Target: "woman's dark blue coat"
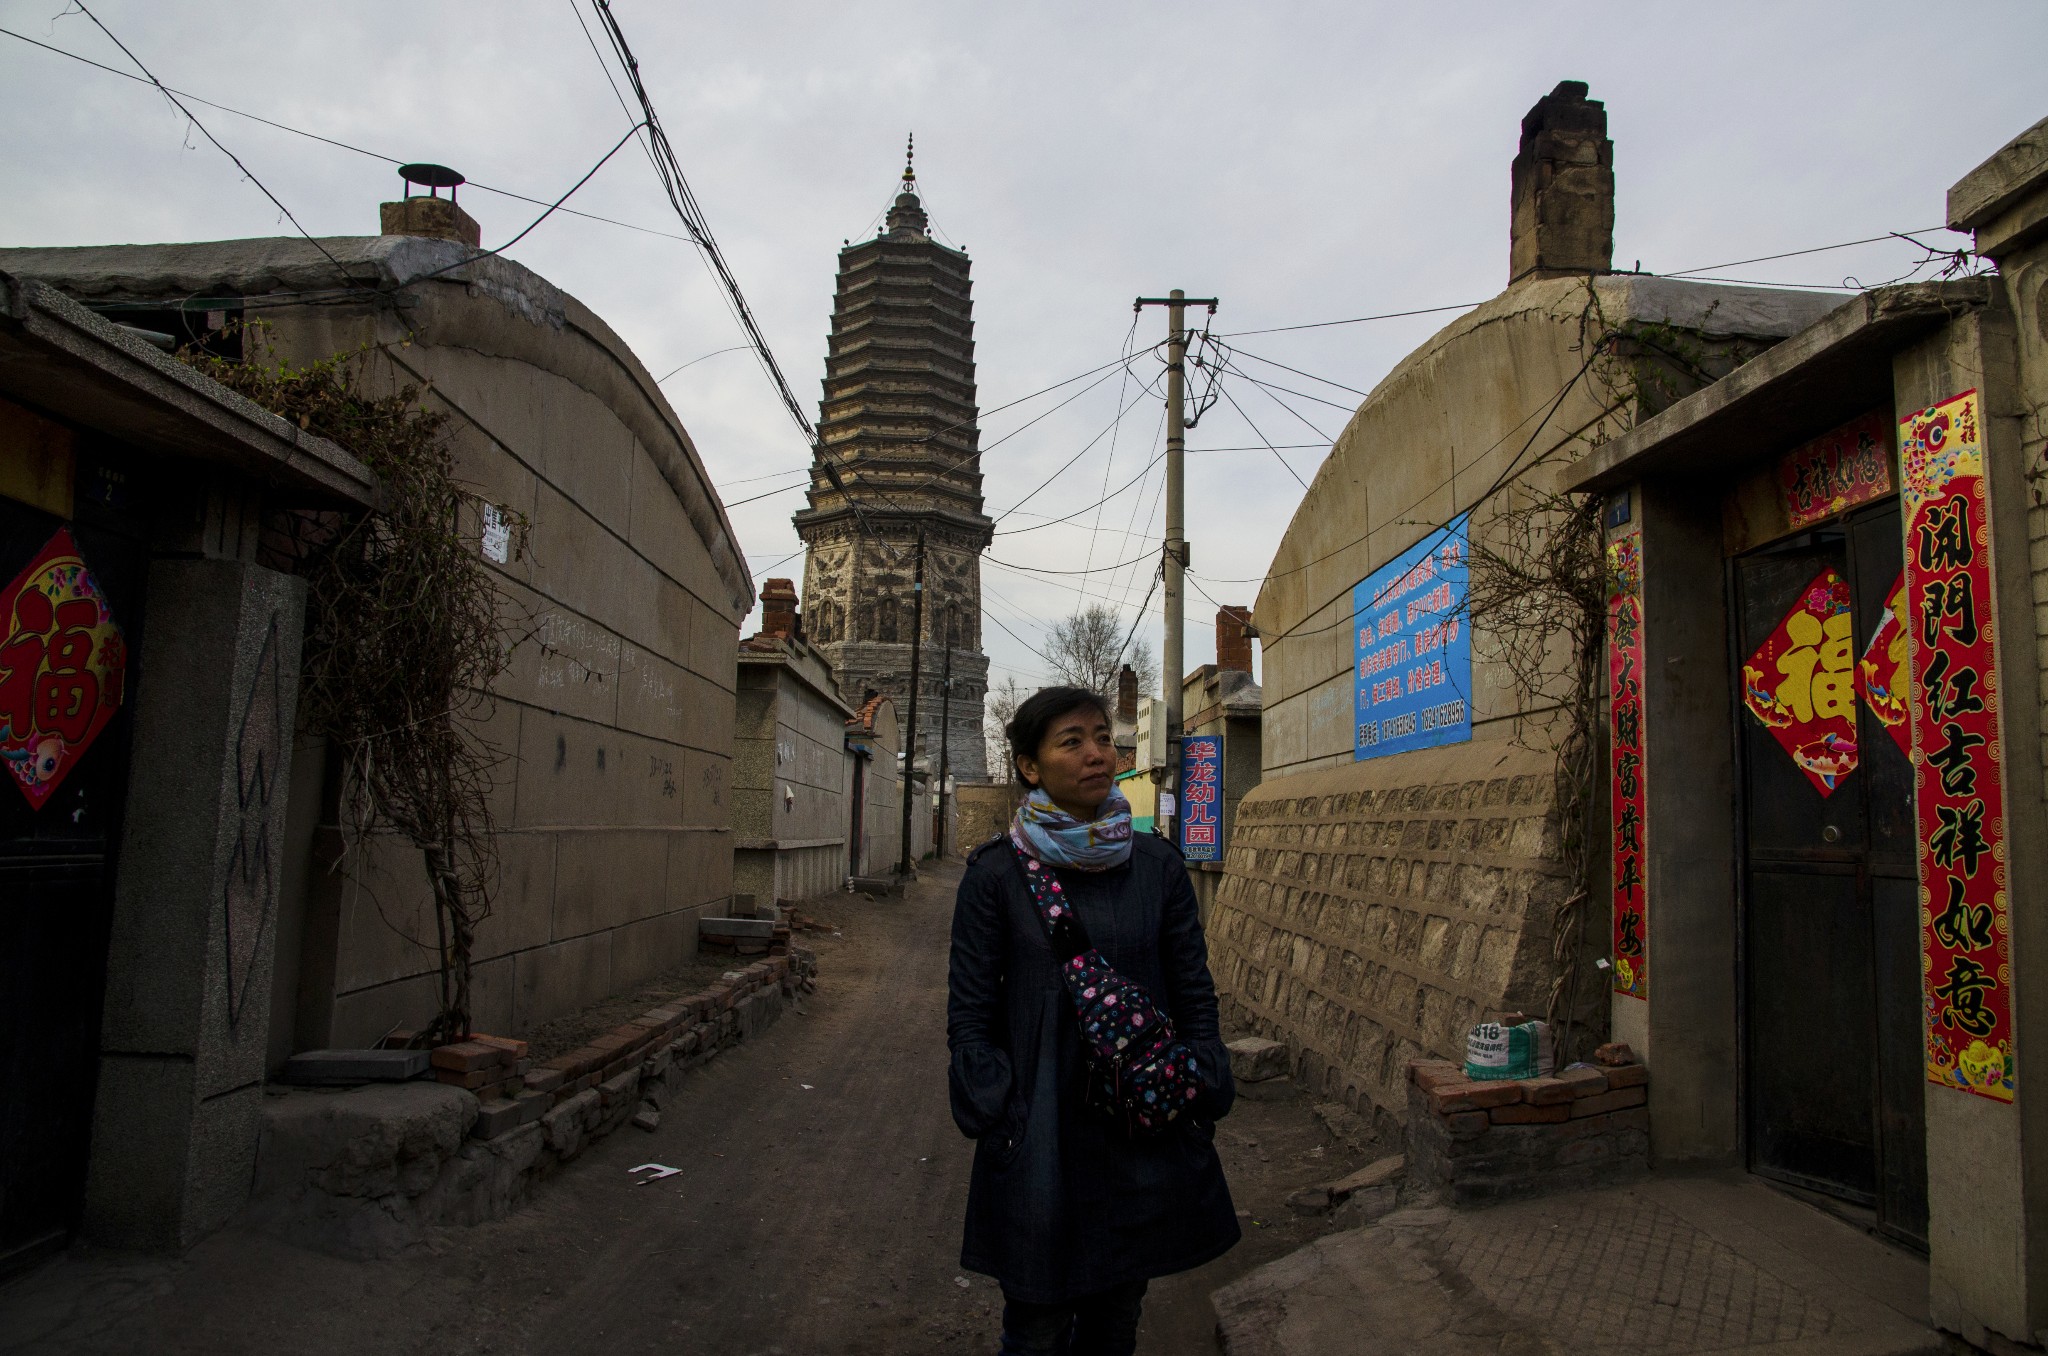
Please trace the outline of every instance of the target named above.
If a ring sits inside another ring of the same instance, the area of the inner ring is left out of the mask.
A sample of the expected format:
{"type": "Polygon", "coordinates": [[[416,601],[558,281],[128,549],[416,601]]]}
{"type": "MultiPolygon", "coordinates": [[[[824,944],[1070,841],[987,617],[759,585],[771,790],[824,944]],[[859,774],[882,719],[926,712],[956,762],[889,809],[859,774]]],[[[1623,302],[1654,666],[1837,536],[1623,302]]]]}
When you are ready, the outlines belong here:
{"type": "Polygon", "coordinates": [[[1206,1087],[1193,1112],[1157,1136],[1137,1138],[1086,1100],[1086,1048],[1013,846],[1001,838],[974,852],[959,889],[952,931],[948,1019],[951,1107],[961,1132],[977,1140],[961,1254],[964,1268],[999,1278],[1009,1296],[1032,1302],[1062,1303],[1134,1280],[1185,1271],[1224,1253],[1241,1237],[1236,1214],[1213,1143],[1214,1120],[1227,1112],[1234,1094],[1195,896],[1177,850],[1154,836],[1139,834],[1129,864],[1105,872],[1059,871],[1059,878],[1091,941],[1120,973],[1148,989],[1198,1056],[1206,1087]]]}

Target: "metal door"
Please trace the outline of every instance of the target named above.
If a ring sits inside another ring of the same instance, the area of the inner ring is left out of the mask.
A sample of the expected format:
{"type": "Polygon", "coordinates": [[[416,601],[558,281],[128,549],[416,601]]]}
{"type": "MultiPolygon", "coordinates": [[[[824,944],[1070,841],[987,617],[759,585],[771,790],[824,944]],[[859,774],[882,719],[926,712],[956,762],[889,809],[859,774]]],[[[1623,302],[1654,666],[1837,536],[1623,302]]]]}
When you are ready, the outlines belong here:
{"type": "MultiPolygon", "coordinates": [[[[1927,1214],[1920,1005],[1919,939],[1910,763],[1866,704],[1856,701],[1858,762],[1825,797],[1761,723],[1738,704],[1744,854],[1742,916],[1744,1105],[1747,1154],[1752,1171],[1872,1208],[1885,1232],[1925,1246],[1927,1214]]],[[[1861,656],[1881,618],[1904,559],[1895,500],[1741,558],[1733,565],[1737,692],[1743,660],[1764,643],[1823,569],[1831,567],[1850,584],[1854,654],[1861,656]]]]}
{"type": "MultiPolygon", "coordinates": [[[[0,1098],[0,1275],[30,1262],[64,1242],[79,1220],[90,1144],[106,961],[113,897],[113,860],[126,784],[131,713],[140,674],[132,656],[139,650],[145,553],[140,539],[123,530],[119,514],[82,504],[71,531],[130,642],[125,704],[39,810],[32,809],[10,773],[0,772],[0,1084],[9,1094],[0,1098]]],[[[61,525],[59,518],[0,497],[0,587],[14,578],[61,525]]],[[[0,616],[0,635],[13,619],[0,616]]]]}

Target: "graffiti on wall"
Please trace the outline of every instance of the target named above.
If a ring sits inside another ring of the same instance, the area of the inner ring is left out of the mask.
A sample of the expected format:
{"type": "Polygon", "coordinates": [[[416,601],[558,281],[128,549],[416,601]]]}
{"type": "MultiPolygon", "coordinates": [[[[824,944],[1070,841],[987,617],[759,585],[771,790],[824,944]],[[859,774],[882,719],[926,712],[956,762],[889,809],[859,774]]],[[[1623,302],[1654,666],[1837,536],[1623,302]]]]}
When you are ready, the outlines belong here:
{"type": "Polygon", "coordinates": [[[1640,534],[1633,529],[1608,543],[1608,657],[1611,770],[1611,856],[1613,983],[1616,993],[1647,1000],[1648,960],[1646,779],[1642,669],[1642,627],[1640,534]]]}
{"type": "Polygon", "coordinates": [[[245,702],[234,754],[237,811],[236,840],[227,868],[224,900],[229,1024],[239,1024],[276,899],[279,846],[275,839],[282,802],[277,790],[288,757],[287,698],[282,662],[279,618],[272,614],[245,702]]]}
{"type": "Polygon", "coordinates": [[[1890,423],[1884,411],[1873,411],[1786,453],[1778,465],[1779,488],[1791,527],[1800,529],[1892,492],[1890,423]]]}
{"type": "Polygon", "coordinates": [[[1900,424],[1905,542],[1905,608],[1911,658],[1912,736],[1918,844],[1927,1074],[1929,1081],[2009,1103],[2015,1088],[2005,821],[1997,661],[1993,623],[1990,531],[1978,394],[1972,390],[1904,418],[1900,424]]]}
{"type": "Polygon", "coordinates": [[[6,626],[0,644],[0,759],[33,809],[40,809],[111,720],[123,701],[126,666],[125,642],[104,592],[86,565],[69,530],[61,527],[0,595],[0,621],[6,626]]]}
{"type": "Polygon", "coordinates": [[[1824,798],[1859,764],[1851,601],[1848,583],[1833,568],[1824,568],[1803,590],[1787,614],[1742,665],[1743,701],[1824,798]]]}

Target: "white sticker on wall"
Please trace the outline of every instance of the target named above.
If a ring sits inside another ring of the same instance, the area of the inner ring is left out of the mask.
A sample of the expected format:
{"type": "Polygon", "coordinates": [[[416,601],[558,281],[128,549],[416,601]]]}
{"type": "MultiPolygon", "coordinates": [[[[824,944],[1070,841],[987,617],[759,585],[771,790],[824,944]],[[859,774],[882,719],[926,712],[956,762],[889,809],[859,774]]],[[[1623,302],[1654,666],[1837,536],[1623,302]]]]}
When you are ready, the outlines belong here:
{"type": "Polygon", "coordinates": [[[482,511],[483,528],[482,537],[482,552],[487,559],[495,563],[503,564],[508,561],[511,528],[500,506],[485,504],[482,511]]]}

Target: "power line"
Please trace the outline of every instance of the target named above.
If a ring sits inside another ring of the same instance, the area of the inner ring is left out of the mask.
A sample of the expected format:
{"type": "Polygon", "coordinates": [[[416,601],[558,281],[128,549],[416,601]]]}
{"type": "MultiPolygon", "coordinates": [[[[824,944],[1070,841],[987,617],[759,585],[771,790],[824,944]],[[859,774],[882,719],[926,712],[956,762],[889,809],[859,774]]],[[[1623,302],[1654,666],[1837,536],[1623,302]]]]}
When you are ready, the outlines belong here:
{"type": "MultiPolygon", "coordinates": [[[[1038,530],[1066,522],[1096,507],[1096,503],[1092,502],[1076,509],[1064,516],[1031,526],[995,532],[993,535],[1015,535],[1038,530]]],[[[1132,478],[1098,503],[1119,497],[1146,476],[1163,458],[1163,454],[1159,454],[1142,469],[1138,476],[1132,478]]]]}
{"type": "MultiPolygon", "coordinates": [[[[1589,370],[1610,337],[1611,333],[1591,344],[1587,359],[1559,391],[1521,449],[1496,477],[1486,491],[1476,497],[1452,518],[1469,515],[1507,484],[1543,429],[1571,391],[1589,370]]],[[[1352,618],[1342,618],[1325,626],[1303,632],[1300,622],[1271,637],[1267,643],[1276,642],[1294,635],[1311,636],[1352,624],[1352,618]]],[[[1303,622],[1339,600],[1355,585],[1349,585],[1304,615],[1303,622]]],[[[1578,436],[1594,421],[1572,431],[1552,446],[1551,451],[1578,436]]],[[[1427,524],[1427,532],[1442,530],[1447,524],[1427,524]]],[[[1603,418],[1616,407],[1609,405],[1594,417],[1603,418]]],[[[1411,509],[1428,499],[1427,493],[1406,507],[1411,509]]],[[[1444,482],[1440,482],[1428,494],[1433,494],[1444,482]]]]}
{"type": "MultiPolygon", "coordinates": [[[[1132,322],[1121,347],[1125,359],[1123,369],[1125,380],[1120,382],[1117,402],[1121,407],[1130,371],[1129,360],[1140,313],[1134,308],[1132,322]]],[[[1120,420],[1112,435],[1101,488],[1102,493],[1106,495],[1113,470],[1120,433],[1120,420]]],[[[1092,560],[1099,538],[1102,504],[1098,502],[1096,517],[1091,527],[1088,551],[1083,563],[1092,567],[1092,560]]]]}
{"type": "MultiPolygon", "coordinates": [[[[1828,252],[1948,229],[1945,225],[1908,232],[1891,232],[1878,236],[1664,273],[1647,271],[1640,276],[1646,276],[1760,286],[1808,286],[1804,285],[1765,283],[1754,280],[1697,277],[1724,268],[1828,252]]],[[[1343,319],[1232,332],[1217,336],[1225,339],[1246,336],[1333,327],[1458,310],[1468,310],[1485,303],[1475,302],[1375,314],[1343,319]]],[[[1827,285],[1811,285],[1828,290],[1866,290],[1827,285]]]]}
{"type": "Polygon", "coordinates": [[[1127,560],[1111,565],[1073,570],[1056,570],[999,560],[985,555],[984,560],[1008,569],[1048,575],[1069,576],[1089,575],[1122,569],[1153,557],[1157,553],[1149,550],[1127,560]]]}
{"type": "Polygon", "coordinates": [[[731,352],[749,349],[751,345],[743,344],[719,349],[699,356],[680,365],[661,377],[655,379],[655,384],[659,385],[686,369],[710,358],[731,352]]]}
{"type": "MultiPolygon", "coordinates": [[[[1228,578],[1206,577],[1207,581],[1221,585],[1248,584],[1261,584],[1308,570],[1367,541],[1375,529],[1369,529],[1357,537],[1301,564],[1285,570],[1248,578],[1228,578]]],[[[1543,399],[1545,403],[1533,408],[1489,445],[1471,459],[1476,463],[1504,444],[1548,406],[1554,409],[1556,403],[1583,374],[1583,370],[1570,378],[1564,387],[1543,399]]],[[[1450,482],[1455,476],[1455,470],[1452,477],[1441,480],[1427,490],[1418,504],[1450,482]]]]}
{"type": "MultiPolygon", "coordinates": [[[[841,492],[860,532],[898,561],[902,557],[896,546],[874,528],[864,505],[849,494],[834,459],[792,391],[709,227],[709,222],[690,187],[642,79],[638,63],[607,0],[592,0],[592,5],[642,113],[648,155],[668,201],[722,287],[727,307],[747,338],[783,406],[835,488],[841,492]]],[[[902,511],[885,492],[880,496],[902,511]]]]}
{"type": "MultiPolygon", "coordinates": [[[[1889,232],[1884,235],[1834,244],[1732,261],[1672,272],[1650,275],[1676,279],[1698,274],[1715,272],[1721,269],[1833,251],[1900,238],[1906,238],[1939,230],[1948,230],[1945,225],[1905,232],[1889,232]]],[[[1920,245],[1920,241],[1914,240],[1913,244],[1920,245]]]]}
{"type": "MultiPolygon", "coordinates": [[[[993,521],[998,523],[1028,502],[1060,477],[1098,443],[1110,434],[1137,403],[1146,396],[1156,394],[1157,378],[1153,378],[1141,392],[1128,403],[1120,406],[1110,423],[1047,478],[1016,502],[995,517],[993,521]]],[[[1103,501],[1098,500],[1096,507],[1103,501]]]]}
{"type": "Polygon", "coordinates": [[[1369,397],[1371,393],[1292,367],[1233,346],[1228,350],[1232,358],[1243,357],[1266,364],[1332,387],[1356,394],[1362,397],[1369,397]]]}
{"type": "Polygon", "coordinates": [[[117,46],[174,108],[218,150],[229,158],[242,173],[291,223],[296,230],[328,259],[343,280],[352,284],[357,281],[331,252],[308,232],[286,205],[230,150],[148,68],[81,0],[77,0],[79,10],[111,41],[117,46]]]}
{"type": "MultiPolygon", "coordinates": [[[[402,159],[212,100],[183,89],[165,86],[166,90],[184,100],[281,131],[395,166],[407,163],[402,159]]],[[[0,27],[0,34],[19,40],[48,52],[131,82],[154,86],[152,81],[4,27],[0,27]]],[[[685,243],[694,243],[686,236],[563,206],[560,213],[636,232],[685,243]]],[[[473,190],[539,206],[547,206],[547,200],[470,179],[463,185],[473,190]]]]}
{"type": "Polygon", "coordinates": [[[1269,391],[1277,391],[1326,405],[1349,414],[1355,412],[1356,404],[1343,404],[1267,382],[1248,373],[1226,358],[1220,366],[1249,382],[1269,391]]]}
{"type": "MultiPolygon", "coordinates": [[[[1233,363],[1227,364],[1230,373],[1248,382],[1259,389],[1273,402],[1323,440],[1321,446],[1328,447],[1334,442],[1331,436],[1314,424],[1292,406],[1280,398],[1279,392],[1288,389],[1274,387],[1245,372],[1233,363]]],[[[1338,408],[1351,412],[1347,406],[1338,408]]]]}
{"type": "Polygon", "coordinates": [[[1458,310],[1468,310],[1485,303],[1472,302],[1369,315],[1345,319],[1225,333],[1216,337],[1223,339],[1254,335],[1333,327],[1458,310]]]}
{"type": "Polygon", "coordinates": [[[715,484],[712,488],[721,490],[737,485],[757,482],[763,480],[780,478],[795,475],[808,474],[809,467],[787,469],[756,476],[741,478],[719,484],[715,484]]]}
{"type": "Polygon", "coordinates": [[[1283,466],[1304,490],[1308,488],[1307,484],[1281,454],[1264,436],[1262,432],[1250,418],[1231,394],[1228,389],[1219,385],[1222,395],[1232,406],[1244,421],[1261,440],[1272,454],[1283,466]]]}

